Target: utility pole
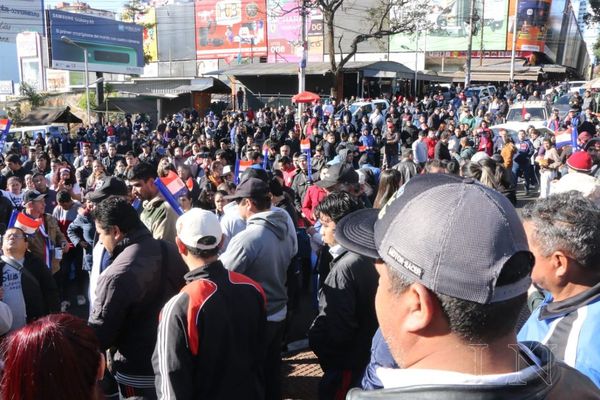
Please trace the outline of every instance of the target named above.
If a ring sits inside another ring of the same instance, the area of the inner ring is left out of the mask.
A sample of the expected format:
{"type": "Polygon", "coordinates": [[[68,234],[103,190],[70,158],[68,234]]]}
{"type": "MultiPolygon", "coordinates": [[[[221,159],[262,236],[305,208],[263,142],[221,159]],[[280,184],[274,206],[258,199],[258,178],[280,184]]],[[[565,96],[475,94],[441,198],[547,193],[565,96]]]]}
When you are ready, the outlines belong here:
{"type": "Polygon", "coordinates": [[[480,23],[480,61],[479,65],[482,66],[483,62],[483,53],[484,47],[483,43],[485,22],[484,16],[485,16],[484,8],[485,6],[485,0],[482,0],[481,16],[480,23]]]}
{"type": "Polygon", "coordinates": [[[517,0],[515,6],[514,16],[513,20],[512,41],[511,58],[510,69],[509,82],[514,82],[515,57],[516,55],[517,32],[518,20],[518,12],[519,0],[517,0]]]}
{"type": "MultiPolygon", "coordinates": [[[[302,54],[301,59],[299,64],[298,77],[298,93],[305,92],[305,71],[307,62],[308,54],[307,31],[307,26],[306,28],[308,17],[307,0],[301,0],[302,2],[301,12],[302,22],[301,34],[302,50],[302,54]]],[[[302,103],[298,103],[298,120],[302,122],[302,117],[304,106],[302,103]]]]}
{"type": "Polygon", "coordinates": [[[471,77],[472,50],[473,30],[474,19],[475,5],[475,0],[471,0],[470,2],[469,25],[469,29],[468,44],[466,65],[465,72],[465,89],[470,85],[471,77]]]}

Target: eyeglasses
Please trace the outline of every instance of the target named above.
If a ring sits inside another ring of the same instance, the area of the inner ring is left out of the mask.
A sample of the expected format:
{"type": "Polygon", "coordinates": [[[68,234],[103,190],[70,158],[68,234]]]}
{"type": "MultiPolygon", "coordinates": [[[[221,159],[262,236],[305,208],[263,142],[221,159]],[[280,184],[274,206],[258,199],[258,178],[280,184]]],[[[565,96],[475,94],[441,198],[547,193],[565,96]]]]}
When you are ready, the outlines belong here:
{"type": "Polygon", "coordinates": [[[24,239],[25,237],[24,235],[18,234],[7,234],[9,235],[4,235],[3,237],[8,240],[9,239],[24,239]]]}

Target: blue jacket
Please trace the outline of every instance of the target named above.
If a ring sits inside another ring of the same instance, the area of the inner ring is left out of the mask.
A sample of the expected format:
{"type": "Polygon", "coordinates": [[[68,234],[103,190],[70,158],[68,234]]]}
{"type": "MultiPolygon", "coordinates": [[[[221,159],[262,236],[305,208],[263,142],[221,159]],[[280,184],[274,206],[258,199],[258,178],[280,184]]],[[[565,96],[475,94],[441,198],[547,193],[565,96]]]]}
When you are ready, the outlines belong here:
{"type": "Polygon", "coordinates": [[[399,368],[392,356],[388,346],[384,339],[380,328],[379,327],[373,336],[371,350],[371,357],[369,363],[366,368],[361,384],[362,389],[367,390],[374,390],[383,388],[383,385],[376,373],[377,368],[381,367],[388,368],[399,368]]]}
{"type": "Polygon", "coordinates": [[[589,377],[600,388],[600,348],[598,347],[597,336],[600,331],[600,284],[597,285],[580,294],[559,302],[554,302],[551,296],[547,295],[543,302],[532,314],[518,334],[518,341],[538,341],[550,348],[557,358],[589,377]]]}

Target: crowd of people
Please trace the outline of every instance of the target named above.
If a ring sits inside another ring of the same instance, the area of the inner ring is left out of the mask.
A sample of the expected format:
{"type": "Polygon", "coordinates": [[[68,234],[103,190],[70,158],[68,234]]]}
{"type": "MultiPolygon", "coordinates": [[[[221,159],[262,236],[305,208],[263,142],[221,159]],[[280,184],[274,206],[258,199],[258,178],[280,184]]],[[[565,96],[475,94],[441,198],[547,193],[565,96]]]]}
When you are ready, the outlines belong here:
{"type": "Polygon", "coordinates": [[[600,398],[600,354],[593,346],[600,279],[600,183],[595,175],[599,161],[593,105],[574,99],[571,111],[544,137],[533,127],[512,137],[503,129],[496,136],[489,127],[504,118],[507,105],[522,98],[536,99],[543,86],[513,85],[485,104],[457,89],[450,98],[437,94],[420,99],[392,98],[388,112],[352,116],[348,103],[315,103],[298,117],[293,106],[201,115],[193,109],[152,124],[144,115],[127,116],[122,120],[80,129],[72,136],[36,138],[33,144],[14,142],[6,154],[0,178],[0,222],[5,225],[0,263],[3,273],[0,314],[4,368],[0,382],[2,399],[282,399],[281,357],[302,294],[313,288],[318,311],[305,336],[323,371],[318,390],[318,399],[409,398],[600,398]],[[160,178],[178,176],[184,189],[172,200],[162,191],[160,178]],[[578,142],[556,149],[557,136],[577,131],[578,142]],[[88,323],[68,314],[75,306],[89,305],[88,323]],[[531,201],[518,215],[516,194],[531,201]],[[535,187],[540,191],[539,200],[531,196],[535,187]]]}

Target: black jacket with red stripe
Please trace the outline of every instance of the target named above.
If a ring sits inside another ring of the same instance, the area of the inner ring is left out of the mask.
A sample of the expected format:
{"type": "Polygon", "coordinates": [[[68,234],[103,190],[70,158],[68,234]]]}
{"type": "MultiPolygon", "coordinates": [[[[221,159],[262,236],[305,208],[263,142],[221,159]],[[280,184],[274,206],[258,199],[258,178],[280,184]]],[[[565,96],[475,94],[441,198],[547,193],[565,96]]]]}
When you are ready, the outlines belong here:
{"type": "Polygon", "coordinates": [[[226,270],[219,260],[203,267],[197,268],[185,275],[187,285],[163,307],[160,319],[157,342],[153,357],[156,387],[159,399],[258,399],[264,397],[263,373],[262,369],[264,354],[263,338],[266,322],[266,297],[260,285],[244,275],[226,270]]]}

